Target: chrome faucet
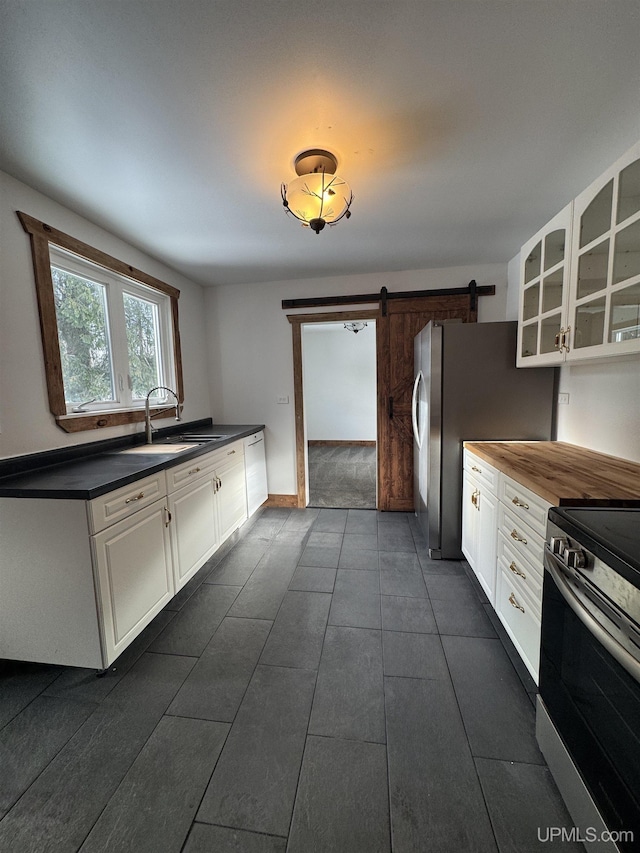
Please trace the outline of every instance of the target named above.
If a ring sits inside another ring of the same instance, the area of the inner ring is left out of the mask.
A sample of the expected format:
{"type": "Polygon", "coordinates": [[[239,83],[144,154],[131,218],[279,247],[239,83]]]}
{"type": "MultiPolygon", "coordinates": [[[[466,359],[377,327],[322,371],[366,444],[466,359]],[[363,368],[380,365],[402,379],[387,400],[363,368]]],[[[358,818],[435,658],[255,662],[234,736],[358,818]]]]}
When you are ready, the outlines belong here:
{"type": "Polygon", "coordinates": [[[145,406],[145,424],[146,444],[152,444],[152,431],[150,405],[150,399],[153,393],[160,390],[163,390],[173,395],[176,401],[175,407],[176,413],[175,419],[179,421],[181,420],[180,413],[180,404],[179,399],[175,391],[165,386],[158,386],[151,389],[147,394],[145,406]]]}

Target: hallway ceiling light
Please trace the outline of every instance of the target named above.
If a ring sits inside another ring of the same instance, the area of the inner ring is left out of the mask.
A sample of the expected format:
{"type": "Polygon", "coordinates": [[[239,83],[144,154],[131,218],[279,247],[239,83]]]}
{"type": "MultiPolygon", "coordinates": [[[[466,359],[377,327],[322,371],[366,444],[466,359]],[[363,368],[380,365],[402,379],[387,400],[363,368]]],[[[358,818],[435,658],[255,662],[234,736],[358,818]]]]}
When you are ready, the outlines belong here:
{"type": "Polygon", "coordinates": [[[352,322],[344,323],[344,328],[355,333],[356,334],[360,331],[364,329],[368,325],[366,321],[364,322],[352,322]]]}
{"type": "Polygon", "coordinates": [[[336,174],[337,160],[332,153],[322,149],[309,149],[299,154],[294,161],[294,167],[298,177],[289,183],[281,185],[281,195],[285,211],[295,217],[305,227],[310,227],[317,235],[327,224],[334,225],[343,218],[351,217],[350,206],[354,197],[347,182],[336,174]]]}

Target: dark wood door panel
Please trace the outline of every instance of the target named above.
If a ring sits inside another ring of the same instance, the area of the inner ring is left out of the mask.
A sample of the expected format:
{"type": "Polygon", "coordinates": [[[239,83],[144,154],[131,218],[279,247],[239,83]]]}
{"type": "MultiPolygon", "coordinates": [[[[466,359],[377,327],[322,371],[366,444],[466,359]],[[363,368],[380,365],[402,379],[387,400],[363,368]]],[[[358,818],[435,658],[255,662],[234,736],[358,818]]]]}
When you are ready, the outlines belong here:
{"type": "Polygon", "coordinates": [[[414,338],[429,321],[458,319],[464,322],[476,322],[476,311],[471,311],[469,295],[439,296],[395,300],[387,305],[387,315],[379,318],[377,329],[378,389],[378,501],[380,509],[392,511],[412,511],[414,507],[413,496],[413,441],[411,408],[414,374],[414,338]]]}

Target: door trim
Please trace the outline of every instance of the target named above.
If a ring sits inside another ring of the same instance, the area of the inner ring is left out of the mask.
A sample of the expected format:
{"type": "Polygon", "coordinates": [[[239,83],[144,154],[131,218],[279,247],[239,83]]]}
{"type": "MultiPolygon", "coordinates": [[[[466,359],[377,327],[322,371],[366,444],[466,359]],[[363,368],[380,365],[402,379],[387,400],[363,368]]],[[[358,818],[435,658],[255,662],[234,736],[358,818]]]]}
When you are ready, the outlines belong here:
{"type": "Polygon", "coordinates": [[[303,382],[302,341],[301,328],[302,324],[336,322],[346,322],[356,320],[378,320],[380,316],[380,309],[376,307],[368,310],[339,311],[324,313],[302,314],[288,314],[287,318],[292,328],[294,381],[294,407],[296,459],[297,497],[297,508],[305,508],[307,504],[306,499],[307,484],[306,479],[304,413],[303,382]]]}

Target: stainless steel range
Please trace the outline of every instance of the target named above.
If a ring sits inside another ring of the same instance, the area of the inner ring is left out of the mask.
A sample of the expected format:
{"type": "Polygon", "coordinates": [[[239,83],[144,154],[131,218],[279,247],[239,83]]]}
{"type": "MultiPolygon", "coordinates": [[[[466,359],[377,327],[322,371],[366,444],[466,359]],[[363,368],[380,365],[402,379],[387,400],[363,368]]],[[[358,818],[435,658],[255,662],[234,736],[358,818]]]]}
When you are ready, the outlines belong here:
{"type": "Polygon", "coordinates": [[[577,833],[589,850],[629,853],[640,849],[640,509],[562,508],[549,510],[544,574],[540,676],[537,716],[538,741],[574,821],[577,833]]]}

